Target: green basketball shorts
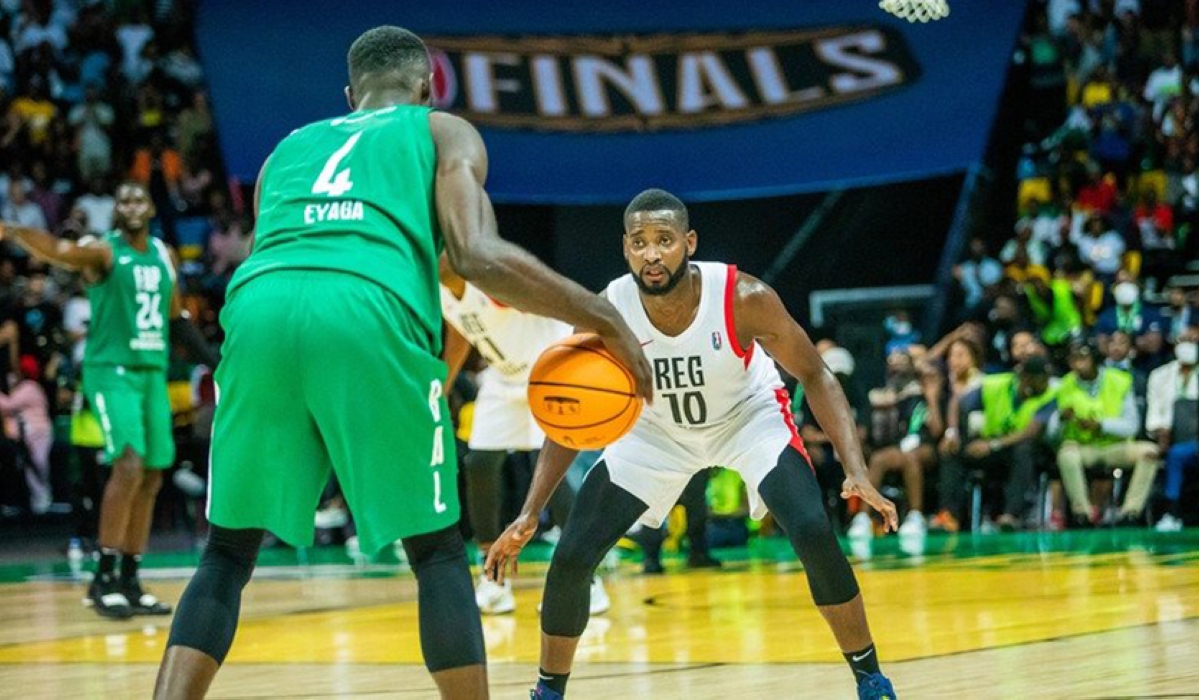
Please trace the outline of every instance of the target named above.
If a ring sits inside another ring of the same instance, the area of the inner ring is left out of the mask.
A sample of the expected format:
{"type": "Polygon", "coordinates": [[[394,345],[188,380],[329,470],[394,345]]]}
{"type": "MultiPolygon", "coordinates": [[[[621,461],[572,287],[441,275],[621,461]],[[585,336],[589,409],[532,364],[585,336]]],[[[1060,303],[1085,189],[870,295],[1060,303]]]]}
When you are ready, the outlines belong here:
{"type": "Polygon", "coordinates": [[[379,285],[353,275],[329,271],[281,270],[255,278],[236,291],[220,317],[226,336],[216,377],[217,397],[211,458],[209,520],[225,528],[265,528],[294,546],[312,544],[314,513],[332,470],[336,475],[356,522],[361,551],[371,555],[398,539],[443,529],[459,520],[456,454],[448,407],[442,387],[447,371],[403,303],[379,285]]]}
{"type": "Polygon", "coordinates": [[[104,455],[106,463],[111,464],[129,448],[142,457],[144,467],[151,469],[166,469],[173,465],[175,457],[172,415],[167,386],[166,369],[134,368],[119,366],[88,364],[84,366],[82,388],[100,424],[104,440],[104,455]]]}

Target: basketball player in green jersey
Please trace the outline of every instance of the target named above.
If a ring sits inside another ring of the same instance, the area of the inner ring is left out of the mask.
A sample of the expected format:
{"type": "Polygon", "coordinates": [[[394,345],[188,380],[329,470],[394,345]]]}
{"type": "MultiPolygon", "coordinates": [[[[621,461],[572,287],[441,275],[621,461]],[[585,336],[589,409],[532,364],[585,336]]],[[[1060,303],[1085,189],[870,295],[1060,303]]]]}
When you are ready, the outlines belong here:
{"type": "Polygon", "coordinates": [[[158,680],[156,698],[202,698],[233,642],[242,589],[249,580],[264,529],[297,546],[312,543],[314,510],[332,468],[357,522],[361,550],[369,555],[401,538],[417,580],[422,653],[443,698],[466,700],[487,697],[484,640],[464,545],[458,531],[459,507],[453,434],[443,388],[447,368],[439,359],[442,323],[438,283],[438,256],[444,247],[454,270],[495,300],[593,330],[634,373],[642,396],[651,393],[650,369],[634,336],[608,302],[552,272],[524,250],[501,239],[486,191],[487,155],[480,136],[465,120],[430,109],[431,62],[423,42],[405,29],[383,26],[364,32],[348,50],[350,115],[306,125],[284,139],[266,161],[258,181],[256,242],[252,254],[232,278],[221,320],[227,335],[216,379],[218,394],[210,472],[210,539],[198,569],[180,601],[158,680]]]}
{"type": "Polygon", "coordinates": [[[143,590],[138,577],[138,565],[148,542],[155,501],[162,481],[162,471],[173,465],[175,454],[166,372],[171,336],[185,344],[194,358],[214,366],[217,359],[185,317],[175,282],[175,266],[169,248],[149,233],[149,223],[155,212],[146,188],[138,183],[123,183],[117,190],[114,217],[115,230],[102,237],[75,244],[39,230],[0,224],[0,238],[8,237],[39,258],[61,267],[78,270],[84,275],[93,312],[83,366],[83,390],[100,420],[105,440],[105,456],[112,469],[101,504],[99,531],[100,558],[87,600],[104,617],[127,618],[134,614],[169,615],[171,608],[143,590]],[[119,577],[116,571],[117,555],[121,556],[119,577]]]}

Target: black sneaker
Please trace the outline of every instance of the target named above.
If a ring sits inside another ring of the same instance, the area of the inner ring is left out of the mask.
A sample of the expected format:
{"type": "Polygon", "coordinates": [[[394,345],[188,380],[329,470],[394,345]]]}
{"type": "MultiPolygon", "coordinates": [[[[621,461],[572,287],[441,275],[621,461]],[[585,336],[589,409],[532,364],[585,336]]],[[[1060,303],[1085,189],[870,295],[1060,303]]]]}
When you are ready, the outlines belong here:
{"type": "Polygon", "coordinates": [[[143,590],[139,579],[121,581],[121,589],[129,602],[133,615],[170,615],[173,610],[172,606],[158,600],[154,595],[147,593],[143,590]]]}
{"type": "Polygon", "coordinates": [[[114,619],[129,619],[134,613],[128,599],[121,589],[119,582],[114,574],[96,574],[89,587],[87,597],[84,601],[85,605],[94,608],[99,615],[114,619]]]}

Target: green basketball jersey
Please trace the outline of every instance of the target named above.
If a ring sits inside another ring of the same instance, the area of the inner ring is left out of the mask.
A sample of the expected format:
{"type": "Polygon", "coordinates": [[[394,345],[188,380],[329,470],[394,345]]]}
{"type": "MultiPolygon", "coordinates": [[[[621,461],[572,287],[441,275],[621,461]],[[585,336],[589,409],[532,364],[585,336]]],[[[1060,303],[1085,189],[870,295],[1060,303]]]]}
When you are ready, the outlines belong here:
{"type": "Polygon", "coordinates": [[[409,308],[428,339],[428,351],[440,352],[441,315],[438,288],[438,259],[443,243],[437,223],[434,195],[436,152],[429,126],[430,107],[397,105],[310,124],[288,135],[271,154],[260,184],[259,210],[253,253],[236,272],[228,290],[231,299],[239,287],[259,275],[281,269],[329,270],[356,275],[385,287],[409,308]]]}
{"type": "Polygon", "coordinates": [[[113,254],[113,269],[103,280],[90,286],[88,294],[92,309],[84,362],[93,365],[114,365],[145,368],[165,368],[168,360],[169,346],[168,325],[172,292],[175,281],[175,271],[166,246],[158,239],[151,237],[146,251],[138,251],[129,244],[118,230],[105,235],[104,240],[111,246],[113,254]]]}

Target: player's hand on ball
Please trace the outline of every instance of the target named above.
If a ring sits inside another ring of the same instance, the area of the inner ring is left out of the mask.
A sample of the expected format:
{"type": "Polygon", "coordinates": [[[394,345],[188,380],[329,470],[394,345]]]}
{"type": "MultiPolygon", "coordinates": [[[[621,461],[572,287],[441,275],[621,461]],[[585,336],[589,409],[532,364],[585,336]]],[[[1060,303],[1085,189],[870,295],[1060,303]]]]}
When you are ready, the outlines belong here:
{"type": "Polygon", "coordinates": [[[490,579],[501,584],[510,571],[514,575],[517,571],[519,554],[523,548],[532,538],[537,530],[538,522],[535,517],[522,515],[516,519],[490,547],[484,566],[484,573],[490,579]]]}
{"type": "Polygon", "coordinates": [[[651,368],[636,337],[624,322],[620,321],[607,331],[601,331],[597,333],[607,349],[632,373],[636,386],[636,393],[648,403],[652,403],[653,395],[653,381],[651,368]]]}
{"type": "Polygon", "coordinates": [[[864,477],[847,477],[843,484],[842,497],[846,499],[856,496],[862,499],[880,514],[883,518],[885,531],[897,531],[899,526],[897,510],[894,504],[886,498],[864,477]]]}

